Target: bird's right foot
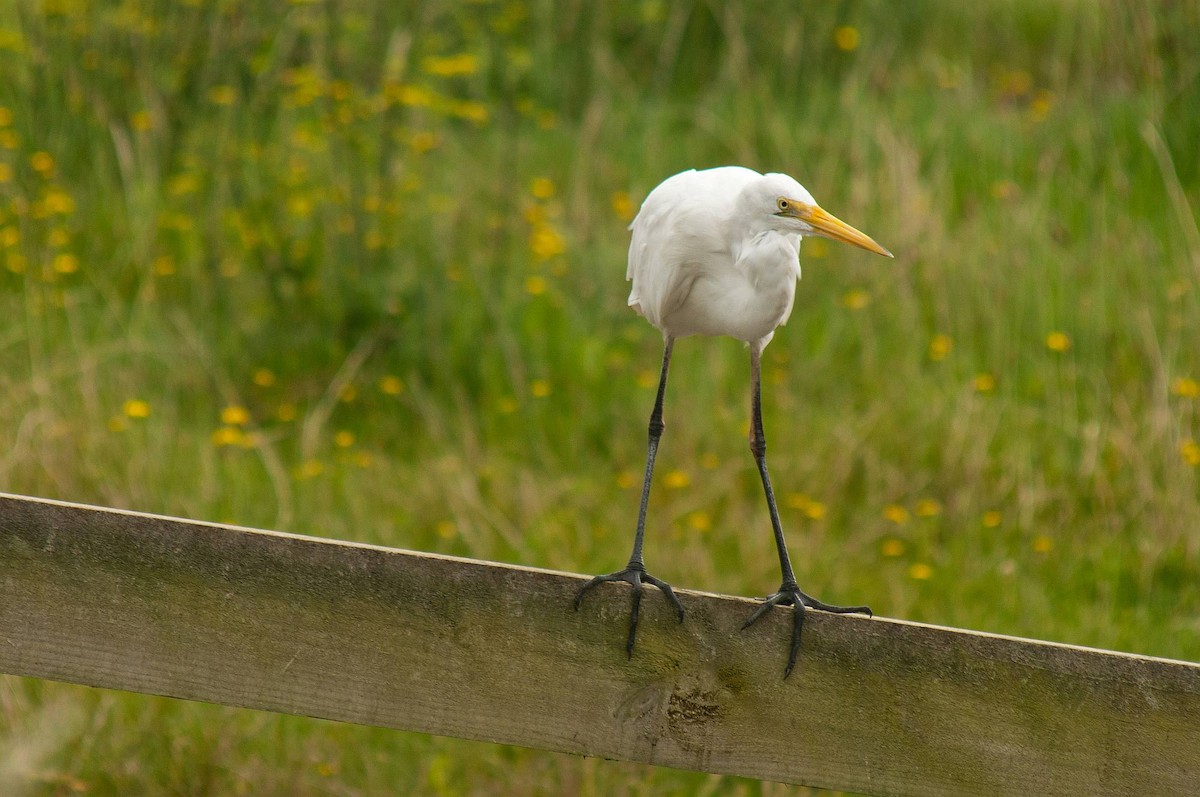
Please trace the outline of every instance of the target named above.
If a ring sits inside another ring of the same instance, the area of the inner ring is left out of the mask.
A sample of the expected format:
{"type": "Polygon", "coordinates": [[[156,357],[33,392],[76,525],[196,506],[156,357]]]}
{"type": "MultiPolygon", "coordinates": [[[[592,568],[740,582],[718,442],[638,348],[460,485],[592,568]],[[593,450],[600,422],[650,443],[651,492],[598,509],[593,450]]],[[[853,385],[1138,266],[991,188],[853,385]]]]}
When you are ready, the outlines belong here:
{"type": "Polygon", "coordinates": [[[676,612],[679,622],[683,622],[684,610],[669,584],[651,575],[645,571],[644,565],[639,562],[631,562],[625,569],[610,574],[595,576],[578,591],[574,600],[574,609],[578,611],[585,593],[602,583],[620,581],[629,583],[632,588],[630,622],[626,646],[627,656],[631,658],[634,646],[639,616],[643,581],[658,588],[672,605],[676,612]]]}

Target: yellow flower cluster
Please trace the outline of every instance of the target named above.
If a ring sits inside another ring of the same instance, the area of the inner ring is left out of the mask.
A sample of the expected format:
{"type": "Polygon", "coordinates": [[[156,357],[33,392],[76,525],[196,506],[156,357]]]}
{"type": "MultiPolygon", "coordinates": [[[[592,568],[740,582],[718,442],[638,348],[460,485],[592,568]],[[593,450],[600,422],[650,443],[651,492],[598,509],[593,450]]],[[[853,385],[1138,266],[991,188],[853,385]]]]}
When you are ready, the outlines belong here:
{"type": "Polygon", "coordinates": [[[1061,353],[1068,351],[1071,347],[1071,341],[1069,337],[1066,333],[1059,331],[1055,331],[1048,334],[1045,342],[1048,349],[1054,352],[1061,353]]]}
{"type": "Polygon", "coordinates": [[[850,25],[837,27],[834,32],[834,42],[838,49],[847,52],[852,52],[858,48],[860,40],[860,35],[858,30],[850,25]]]}
{"type": "Polygon", "coordinates": [[[894,503],[886,505],[882,511],[882,517],[897,526],[907,525],[911,517],[930,518],[938,516],[942,513],[943,507],[940,501],[927,497],[916,501],[911,510],[900,504],[894,503]]]}
{"type": "Polygon", "coordinates": [[[953,342],[950,336],[945,334],[937,334],[931,339],[928,350],[928,355],[931,360],[936,361],[942,361],[949,355],[953,347],[953,342]]]}
{"type": "Polygon", "coordinates": [[[1187,464],[1194,467],[1200,465],[1200,445],[1194,439],[1187,439],[1181,443],[1179,448],[1181,456],[1187,464]]]}
{"type": "Polygon", "coordinates": [[[552,220],[558,213],[558,207],[550,203],[557,193],[557,189],[553,181],[545,177],[538,177],[533,180],[530,186],[530,192],[535,202],[526,206],[524,214],[526,221],[530,225],[529,246],[536,262],[544,262],[563,254],[567,249],[565,240],[552,220]]]}
{"type": "Polygon", "coordinates": [[[826,516],[827,508],[825,504],[812,498],[805,494],[801,493],[791,493],[786,496],[785,500],[785,504],[790,507],[798,510],[807,518],[813,520],[819,520],[826,516]]]}
{"type": "Polygon", "coordinates": [[[685,471],[676,469],[667,472],[663,479],[665,486],[671,489],[680,489],[688,487],[691,483],[691,476],[685,471]]]}
{"type": "Polygon", "coordinates": [[[871,299],[870,294],[862,290],[856,289],[848,292],[842,296],[841,301],[842,305],[851,310],[859,310],[863,309],[870,303],[871,299]]]}
{"type": "Polygon", "coordinates": [[[1200,382],[1190,377],[1177,377],[1172,381],[1170,390],[1173,395],[1183,398],[1195,398],[1200,397],[1200,382]]]}
{"type": "Polygon", "coordinates": [[[212,433],[211,440],[213,445],[219,448],[237,446],[248,448],[255,444],[256,439],[253,435],[247,434],[243,427],[251,421],[250,413],[246,408],[240,405],[228,405],[221,410],[220,415],[221,426],[212,433]]]}

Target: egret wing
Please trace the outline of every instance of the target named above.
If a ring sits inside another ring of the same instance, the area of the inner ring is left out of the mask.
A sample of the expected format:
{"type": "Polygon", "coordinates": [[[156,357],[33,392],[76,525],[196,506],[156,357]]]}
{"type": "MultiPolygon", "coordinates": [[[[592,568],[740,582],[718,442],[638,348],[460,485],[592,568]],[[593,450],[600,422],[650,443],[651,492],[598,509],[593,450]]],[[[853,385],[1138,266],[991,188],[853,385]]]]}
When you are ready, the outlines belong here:
{"type": "Polygon", "coordinates": [[[727,264],[732,258],[728,225],[738,194],[746,183],[760,175],[755,171],[740,167],[721,167],[701,171],[691,170],[677,174],[664,181],[650,193],[630,226],[632,233],[626,277],[633,282],[628,304],[658,328],[663,329],[666,318],[685,301],[695,279],[707,266],[727,264]]]}

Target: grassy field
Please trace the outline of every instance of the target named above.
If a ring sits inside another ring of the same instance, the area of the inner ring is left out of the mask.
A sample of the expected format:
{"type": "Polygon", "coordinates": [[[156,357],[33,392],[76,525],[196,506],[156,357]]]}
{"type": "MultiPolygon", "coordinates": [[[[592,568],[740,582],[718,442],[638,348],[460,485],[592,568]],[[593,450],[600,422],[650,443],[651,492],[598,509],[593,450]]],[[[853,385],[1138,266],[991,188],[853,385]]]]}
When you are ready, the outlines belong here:
{"type": "MultiPolygon", "coordinates": [[[[1193,660],[1200,659],[1200,231],[1200,5],[1168,2],[802,3],[595,2],[254,2],[250,0],[20,0],[0,6],[0,315],[0,490],[585,572],[612,571],[627,558],[661,339],[625,306],[626,225],[649,188],[680,169],[733,163],[794,174],[826,207],[896,252],[895,262],[814,240],[806,245],[794,316],[765,353],[765,413],[772,468],[800,584],[829,602],[866,603],[889,616],[1193,660]]],[[[7,678],[0,680],[0,792],[7,794],[786,794],[771,785],[7,678]]],[[[746,447],[748,357],[732,340],[684,339],[677,347],[647,541],[648,567],[677,586],[761,596],[779,583],[758,477],[746,447]]]]}

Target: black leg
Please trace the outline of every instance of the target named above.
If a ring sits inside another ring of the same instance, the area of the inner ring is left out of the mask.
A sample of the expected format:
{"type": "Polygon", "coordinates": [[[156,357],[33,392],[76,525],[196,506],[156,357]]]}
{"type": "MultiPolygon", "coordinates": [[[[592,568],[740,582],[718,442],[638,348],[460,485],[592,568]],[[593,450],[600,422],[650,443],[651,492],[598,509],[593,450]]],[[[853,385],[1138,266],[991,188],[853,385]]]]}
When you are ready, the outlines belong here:
{"type": "Polygon", "coordinates": [[[634,646],[638,621],[643,581],[660,589],[676,610],[680,623],[684,617],[684,611],[670,585],[646,572],[642,552],[649,496],[656,454],[665,425],[662,419],[663,402],[674,338],[666,337],[661,372],[656,399],[649,423],[648,449],[641,500],[633,548],[629,562],[623,570],[614,573],[594,577],[579,590],[574,601],[574,608],[578,610],[585,592],[602,583],[616,581],[628,582],[633,588],[630,622],[626,646],[627,655],[631,657],[634,646]]]}
{"type": "Polygon", "coordinates": [[[751,359],[751,412],[750,447],[755,459],[763,485],[778,552],[782,577],[780,589],[772,595],[754,612],[744,625],[743,629],[752,625],[770,609],[778,605],[794,605],[793,630],[785,678],[791,674],[797,658],[806,607],[836,613],[858,613],[871,615],[871,610],[865,606],[842,607],[823,603],[800,590],[794,576],[765,459],[766,444],[761,415],[761,345],[754,343],[750,344],[751,359]]]}

